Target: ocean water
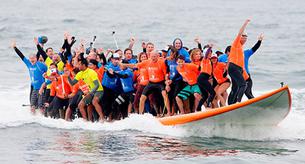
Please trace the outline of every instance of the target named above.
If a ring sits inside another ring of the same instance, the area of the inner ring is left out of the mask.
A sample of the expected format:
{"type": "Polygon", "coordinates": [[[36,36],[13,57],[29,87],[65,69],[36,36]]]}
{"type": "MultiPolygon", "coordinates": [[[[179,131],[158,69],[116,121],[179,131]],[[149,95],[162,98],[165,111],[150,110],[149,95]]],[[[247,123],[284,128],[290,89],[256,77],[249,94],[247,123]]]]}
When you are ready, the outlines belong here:
{"type": "Polygon", "coordinates": [[[69,0],[62,1],[58,0],[2,0],[0,7],[0,71],[2,78],[0,78],[0,163],[113,163],[117,162],[136,163],[186,163],[221,163],[305,163],[305,141],[305,107],[304,103],[305,97],[305,30],[305,2],[301,0],[280,0],[276,1],[268,0],[245,1],[239,0],[226,1],[218,0],[211,1],[203,0],[116,0],[112,1],[100,0],[81,0],[77,1],[69,0]],[[196,36],[200,36],[205,44],[209,42],[215,44],[215,49],[224,51],[225,47],[231,43],[243,22],[248,18],[252,19],[246,31],[249,37],[245,46],[250,48],[255,44],[260,33],[264,33],[265,38],[260,49],[251,57],[250,66],[251,75],[254,83],[254,94],[257,96],[280,87],[280,82],[288,84],[292,93],[292,110],[286,119],[281,122],[278,126],[270,128],[264,127],[225,127],[231,129],[208,129],[212,132],[207,134],[192,133],[178,126],[172,127],[163,126],[150,115],[132,115],[127,119],[111,123],[85,123],[80,120],[68,122],[31,115],[26,107],[21,104],[28,104],[29,84],[29,76],[25,66],[9,46],[12,39],[17,40],[17,45],[25,55],[37,52],[33,40],[33,36],[46,35],[49,39],[47,45],[57,50],[62,44],[64,31],[68,31],[75,36],[78,41],[82,38],[90,42],[93,36],[97,36],[96,46],[106,49],[115,47],[112,37],[112,31],[116,31],[116,38],[120,48],[128,47],[128,40],[131,36],[135,36],[137,40],[135,51],[139,53],[141,41],[150,41],[155,43],[157,49],[161,49],[178,37],[182,38],[184,45],[191,48],[196,46],[193,40],[196,36]]]}

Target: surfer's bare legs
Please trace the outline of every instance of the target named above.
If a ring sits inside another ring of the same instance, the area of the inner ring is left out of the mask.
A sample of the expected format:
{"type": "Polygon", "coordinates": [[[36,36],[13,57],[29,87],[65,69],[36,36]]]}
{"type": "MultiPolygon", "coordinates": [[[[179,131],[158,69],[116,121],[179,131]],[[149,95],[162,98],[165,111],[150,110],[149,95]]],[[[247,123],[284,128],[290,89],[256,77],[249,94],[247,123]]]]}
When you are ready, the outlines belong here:
{"type": "Polygon", "coordinates": [[[59,109],[59,115],[61,119],[65,119],[65,110],[63,109],[59,109]]]}
{"type": "Polygon", "coordinates": [[[139,109],[139,114],[143,114],[144,112],[144,108],[145,102],[147,98],[148,97],[142,94],[140,98],[139,109]]]}
{"type": "Polygon", "coordinates": [[[231,83],[229,82],[224,82],[226,83],[221,83],[223,84],[219,85],[216,91],[217,98],[220,102],[220,106],[225,106],[226,104],[226,97],[223,97],[223,93],[226,93],[226,91],[230,86],[231,83]]]}
{"type": "Polygon", "coordinates": [[[91,123],[93,121],[93,117],[92,113],[93,109],[93,105],[88,105],[87,109],[88,119],[91,123]]]}
{"type": "Polygon", "coordinates": [[[185,100],[183,100],[183,103],[184,113],[191,113],[192,111],[190,109],[190,99],[189,98],[185,100]]]}
{"type": "Polygon", "coordinates": [[[67,121],[71,121],[72,109],[71,111],[70,104],[66,110],[65,117],[66,122],[67,121]]]}
{"type": "Polygon", "coordinates": [[[131,112],[132,114],[132,104],[133,103],[129,102],[128,107],[128,116],[131,112]]]}
{"type": "Polygon", "coordinates": [[[87,117],[85,109],[85,105],[86,107],[84,100],[81,100],[79,104],[78,105],[79,110],[82,116],[83,120],[87,121],[87,117]]]}
{"type": "Polygon", "coordinates": [[[98,96],[94,96],[92,102],[93,105],[95,109],[99,115],[99,121],[103,121],[104,120],[104,116],[102,111],[102,107],[100,106],[99,101],[100,98],[98,96]]]}
{"type": "Polygon", "coordinates": [[[165,107],[166,107],[168,111],[168,115],[173,115],[173,111],[171,111],[170,104],[166,90],[162,90],[161,93],[163,97],[165,107]]]}
{"type": "Polygon", "coordinates": [[[222,93],[222,97],[223,97],[225,101],[225,105],[226,105],[228,97],[228,95],[227,91],[226,91],[222,93]]]}
{"type": "Polygon", "coordinates": [[[194,93],[195,101],[194,99],[193,111],[195,112],[198,106],[199,102],[202,98],[200,94],[198,93],[194,93]]]}
{"type": "Polygon", "coordinates": [[[181,114],[184,114],[185,112],[183,108],[183,103],[182,99],[177,96],[176,97],[176,101],[179,108],[181,114]]]}

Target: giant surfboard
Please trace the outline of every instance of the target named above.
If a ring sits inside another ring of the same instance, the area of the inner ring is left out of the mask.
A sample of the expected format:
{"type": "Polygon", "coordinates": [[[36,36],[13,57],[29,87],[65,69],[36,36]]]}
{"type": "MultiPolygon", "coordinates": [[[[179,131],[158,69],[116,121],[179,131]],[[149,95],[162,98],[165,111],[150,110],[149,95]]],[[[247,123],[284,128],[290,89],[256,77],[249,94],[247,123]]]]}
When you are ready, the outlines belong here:
{"type": "Polygon", "coordinates": [[[274,126],[281,122],[288,114],[291,109],[291,95],[288,86],[285,86],[278,89],[252,99],[239,103],[227,106],[214,109],[210,109],[205,111],[181,115],[171,116],[167,117],[159,118],[159,121],[164,125],[172,126],[175,125],[198,125],[196,126],[205,125],[230,124],[235,125],[247,125],[252,126],[250,125],[258,126],[256,125],[270,126],[274,126]]]}

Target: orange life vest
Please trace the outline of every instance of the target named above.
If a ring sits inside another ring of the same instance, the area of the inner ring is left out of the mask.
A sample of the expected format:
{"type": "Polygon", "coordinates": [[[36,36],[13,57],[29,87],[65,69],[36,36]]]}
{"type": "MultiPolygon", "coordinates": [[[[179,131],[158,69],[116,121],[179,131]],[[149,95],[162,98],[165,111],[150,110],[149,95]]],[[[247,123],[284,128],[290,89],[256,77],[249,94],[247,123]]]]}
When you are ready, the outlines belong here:
{"type": "Polygon", "coordinates": [[[64,98],[69,95],[71,92],[72,94],[72,88],[68,81],[68,80],[67,76],[61,75],[57,77],[57,80],[53,81],[52,82],[50,95],[53,96],[55,96],[56,93],[56,96],[62,99],[66,99],[64,98]]]}

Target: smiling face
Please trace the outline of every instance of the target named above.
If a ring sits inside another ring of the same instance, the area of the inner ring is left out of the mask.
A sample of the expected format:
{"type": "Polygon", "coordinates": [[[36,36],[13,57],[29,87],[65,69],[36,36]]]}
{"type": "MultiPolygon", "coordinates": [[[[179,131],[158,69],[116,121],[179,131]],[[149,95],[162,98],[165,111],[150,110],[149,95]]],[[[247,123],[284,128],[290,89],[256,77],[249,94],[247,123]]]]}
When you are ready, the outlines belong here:
{"type": "Polygon", "coordinates": [[[174,46],[177,50],[178,50],[182,48],[182,44],[181,40],[177,39],[176,41],[175,39],[174,46]]]}
{"type": "Polygon", "coordinates": [[[78,61],[78,67],[80,71],[84,71],[88,68],[87,67],[86,65],[81,62],[83,61],[78,61]]]}
{"type": "Polygon", "coordinates": [[[147,52],[148,53],[152,52],[154,49],[154,44],[150,43],[148,43],[146,48],[147,52]]]}
{"type": "Polygon", "coordinates": [[[64,75],[69,76],[70,74],[70,72],[68,68],[66,67],[64,67],[64,75]]]}
{"type": "Polygon", "coordinates": [[[131,50],[126,50],[125,55],[125,59],[130,60],[132,58],[132,54],[131,50]]]}
{"type": "Polygon", "coordinates": [[[183,66],[185,62],[183,59],[179,59],[178,57],[177,63],[179,67],[183,67],[183,66]]]}
{"type": "Polygon", "coordinates": [[[117,66],[119,64],[120,60],[120,58],[111,58],[111,61],[114,66],[117,66]]]}
{"type": "Polygon", "coordinates": [[[55,54],[54,53],[52,48],[48,48],[46,51],[47,56],[51,58],[53,58],[51,57],[55,54]]]}
{"type": "Polygon", "coordinates": [[[218,60],[217,57],[213,57],[210,59],[213,64],[217,63],[218,60]]]}
{"type": "Polygon", "coordinates": [[[54,54],[52,57],[53,62],[57,63],[58,62],[60,61],[60,58],[58,54],[54,54]]]}
{"type": "Polygon", "coordinates": [[[140,53],[140,58],[139,58],[141,62],[147,60],[148,59],[147,54],[143,53],[141,55],[140,53]]]}
{"type": "Polygon", "coordinates": [[[88,65],[89,68],[95,70],[96,69],[96,65],[92,64],[94,63],[89,62],[88,65]]]}
{"type": "Polygon", "coordinates": [[[247,40],[247,35],[245,34],[243,34],[241,38],[240,42],[243,46],[246,42],[247,40]]]}
{"type": "Polygon", "coordinates": [[[32,65],[36,64],[37,60],[36,55],[30,55],[29,57],[29,61],[30,61],[32,65]]]}
{"type": "Polygon", "coordinates": [[[199,61],[201,57],[201,51],[197,51],[194,55],[194,61],[199,61]]]}
{"type": "Polygon", "coordinates": [[[155,51],[151,52],[151,53],[150,57],[153,62],[156,62],[157,61],[159,57],[159,53],[155,51]]]}

